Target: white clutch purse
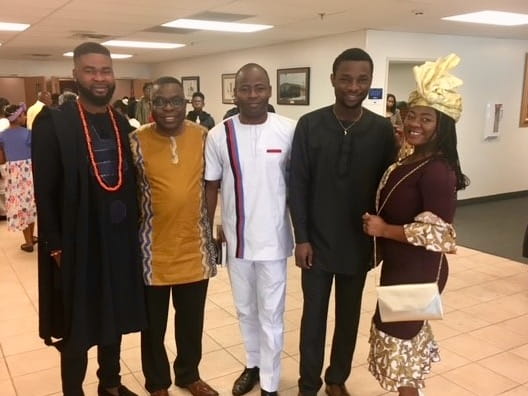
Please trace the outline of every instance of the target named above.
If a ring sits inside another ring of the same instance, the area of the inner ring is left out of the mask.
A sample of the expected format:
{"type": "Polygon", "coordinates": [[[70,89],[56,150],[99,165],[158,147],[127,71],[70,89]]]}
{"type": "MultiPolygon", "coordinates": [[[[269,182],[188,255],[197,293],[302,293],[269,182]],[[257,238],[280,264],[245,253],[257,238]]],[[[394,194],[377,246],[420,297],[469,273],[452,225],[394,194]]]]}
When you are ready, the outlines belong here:
{"type": "Polygon", "coordinates": [[[428,320],[437,320],[443,318],[443,310],[441,297],[439,291],[437,282],[430,283],[408,284],[403,284],[387,286],[379,286],[376,288],[378,299],[378,304],[381,320],[383,322],[415,321],[428,320]]]}

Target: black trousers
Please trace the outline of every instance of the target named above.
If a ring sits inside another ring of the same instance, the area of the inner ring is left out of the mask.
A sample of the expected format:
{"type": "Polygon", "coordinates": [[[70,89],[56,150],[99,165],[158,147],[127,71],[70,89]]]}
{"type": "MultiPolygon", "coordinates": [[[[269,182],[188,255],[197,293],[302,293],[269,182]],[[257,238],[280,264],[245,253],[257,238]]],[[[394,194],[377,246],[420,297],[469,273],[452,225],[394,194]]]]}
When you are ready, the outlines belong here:
{"type": "MultiPolygon", "coordinates": [[[[73,356],[61,353],[61,370],[62,388],[64,396],[84,396],[82,385],[85,378],[88,363],[87,352],[73,356]]],[[[97,358],[99,367],[97,371],[97,375],[99,379],[99,385],[104,388],[112,388],[120,385],[120,349],[121,339],[119,343],[107,346],[97,346],[97,358]]]]}
{"type": "Polygon", "coordinates": [[[168,308],[171,292],[175,315],[174,320],[177,355],[173,366],[175,374],[175,383],[179,386],[185,386],[199,379],[198,367],[202,356],[202,338],[204,319],[204,310],[208,285],[208,280],[186,284],[167,286],[146,286],[146,295],[148,322],[148,328],[141,333],[141,351],[142,367],[145,378],[145,387],[150,393],[162,389],[167,389],[171,386],[170,365],[164,344],[168,315],[168,308]]]}
{"type": "Polygon", "coordinates": [[[325,373],[325,383],[343,385],[351,373],[352,359],[355,347],[360,316],[362,295],[366,274],[348,275],[330,273],[319,269],[312,268],[308,270],[302,270],[303,310],[300,335],[300,377],[298,382],[299,390],[304,395],[316,395],[322,385],[321,372],[323,367],[328,307],[333,280],[335,279],[335,327],[332,344],[330,364],[325,373]]]}

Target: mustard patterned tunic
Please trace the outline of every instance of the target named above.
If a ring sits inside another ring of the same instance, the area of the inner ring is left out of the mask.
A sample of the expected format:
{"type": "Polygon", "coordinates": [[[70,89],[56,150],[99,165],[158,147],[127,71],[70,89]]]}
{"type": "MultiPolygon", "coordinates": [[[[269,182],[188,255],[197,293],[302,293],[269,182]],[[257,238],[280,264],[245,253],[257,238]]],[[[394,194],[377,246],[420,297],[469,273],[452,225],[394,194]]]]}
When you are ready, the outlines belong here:
{"type": "Polygon", "coordinates": [[[140,209],[140,243],[145,284],[155,286],[191,283],[206,279],[216,274],[215,253],[207,217],[203,176],[204,170],[204,147],[206,132],[204,128],[190,121],[184,121],[184,131],[175,137],[164,136],[156,131],[155,124],[147,124],[130,134],[131,146],[135,165],[138,171],[138,185],[140,209]]]}

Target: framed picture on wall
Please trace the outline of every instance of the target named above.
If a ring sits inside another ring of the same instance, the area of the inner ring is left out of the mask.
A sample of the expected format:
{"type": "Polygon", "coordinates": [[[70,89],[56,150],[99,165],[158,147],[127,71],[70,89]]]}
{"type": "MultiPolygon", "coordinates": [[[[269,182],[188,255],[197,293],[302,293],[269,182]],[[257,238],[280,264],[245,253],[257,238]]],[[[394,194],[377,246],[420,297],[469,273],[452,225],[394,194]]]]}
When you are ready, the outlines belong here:
{"type": "Polygon", "coordinates": [[[190,102],[194,93],[199,91],[200,89],[200,80],[199,76],[190,76],[186,77],[182,77],[181,80],[183,86],[183,90],[185,98],[190,102]]]}
{"type": "Polygon", "coordinates": [[[222,103],[227,104],[234,104],[234,95],[235,77],[236,73],[230,73],[228,74],[221,74],[222,90],[222,103]]]}
{"type": "Polygon", "coordinates": [[[523,81],[523,87],[521,104],[520,117],[519,127],[528,127],[528,54],[526,54],[523,81]]]}
{"type": "Polygon", "coordinates": [[[301,67],[299,68],[277,69],[277,104],[284,105],[309,105],[310,75],[310,67],[301,67]]]}

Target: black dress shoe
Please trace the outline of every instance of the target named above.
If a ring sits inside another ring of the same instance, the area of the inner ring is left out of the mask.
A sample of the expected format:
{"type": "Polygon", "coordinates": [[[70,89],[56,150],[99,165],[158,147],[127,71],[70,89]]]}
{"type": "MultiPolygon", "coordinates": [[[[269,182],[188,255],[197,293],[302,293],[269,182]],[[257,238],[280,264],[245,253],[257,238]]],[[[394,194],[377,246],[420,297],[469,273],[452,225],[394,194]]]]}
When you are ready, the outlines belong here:
{"type": "MultiPolygon", "coordinates": [[[[118,394],[118,396],[138,396],[137,394],[131,391],[123,385],[119,385],[117,388],[118,394]]],[[[111,393],[106,389],[100,385],[99,384],[97,391],[98,392],[98,396],[115,396],[111,393]]]]}
{"type": "Polygon", "coordinates": [[[327,384],[325,388],[325,393],[329,396],[350,396],[350,394],[347,389],[345,385],[343,384],[337,385],[339,384],[327,384]]]}
{"type": "Polygon", "coordinates": [[[269,392],[265,390],[261,389],[261,396],[278,396],[278,392],[277,391],[271,392],[269,392]]]}
{"type": "Polygon", "coordinates": [[[235,381],[233,386],[232,393],[235,396],[240,396],[250,392],[259,380],[259,367],[249,368],[246,367],[242,373],[235,381]]]}

